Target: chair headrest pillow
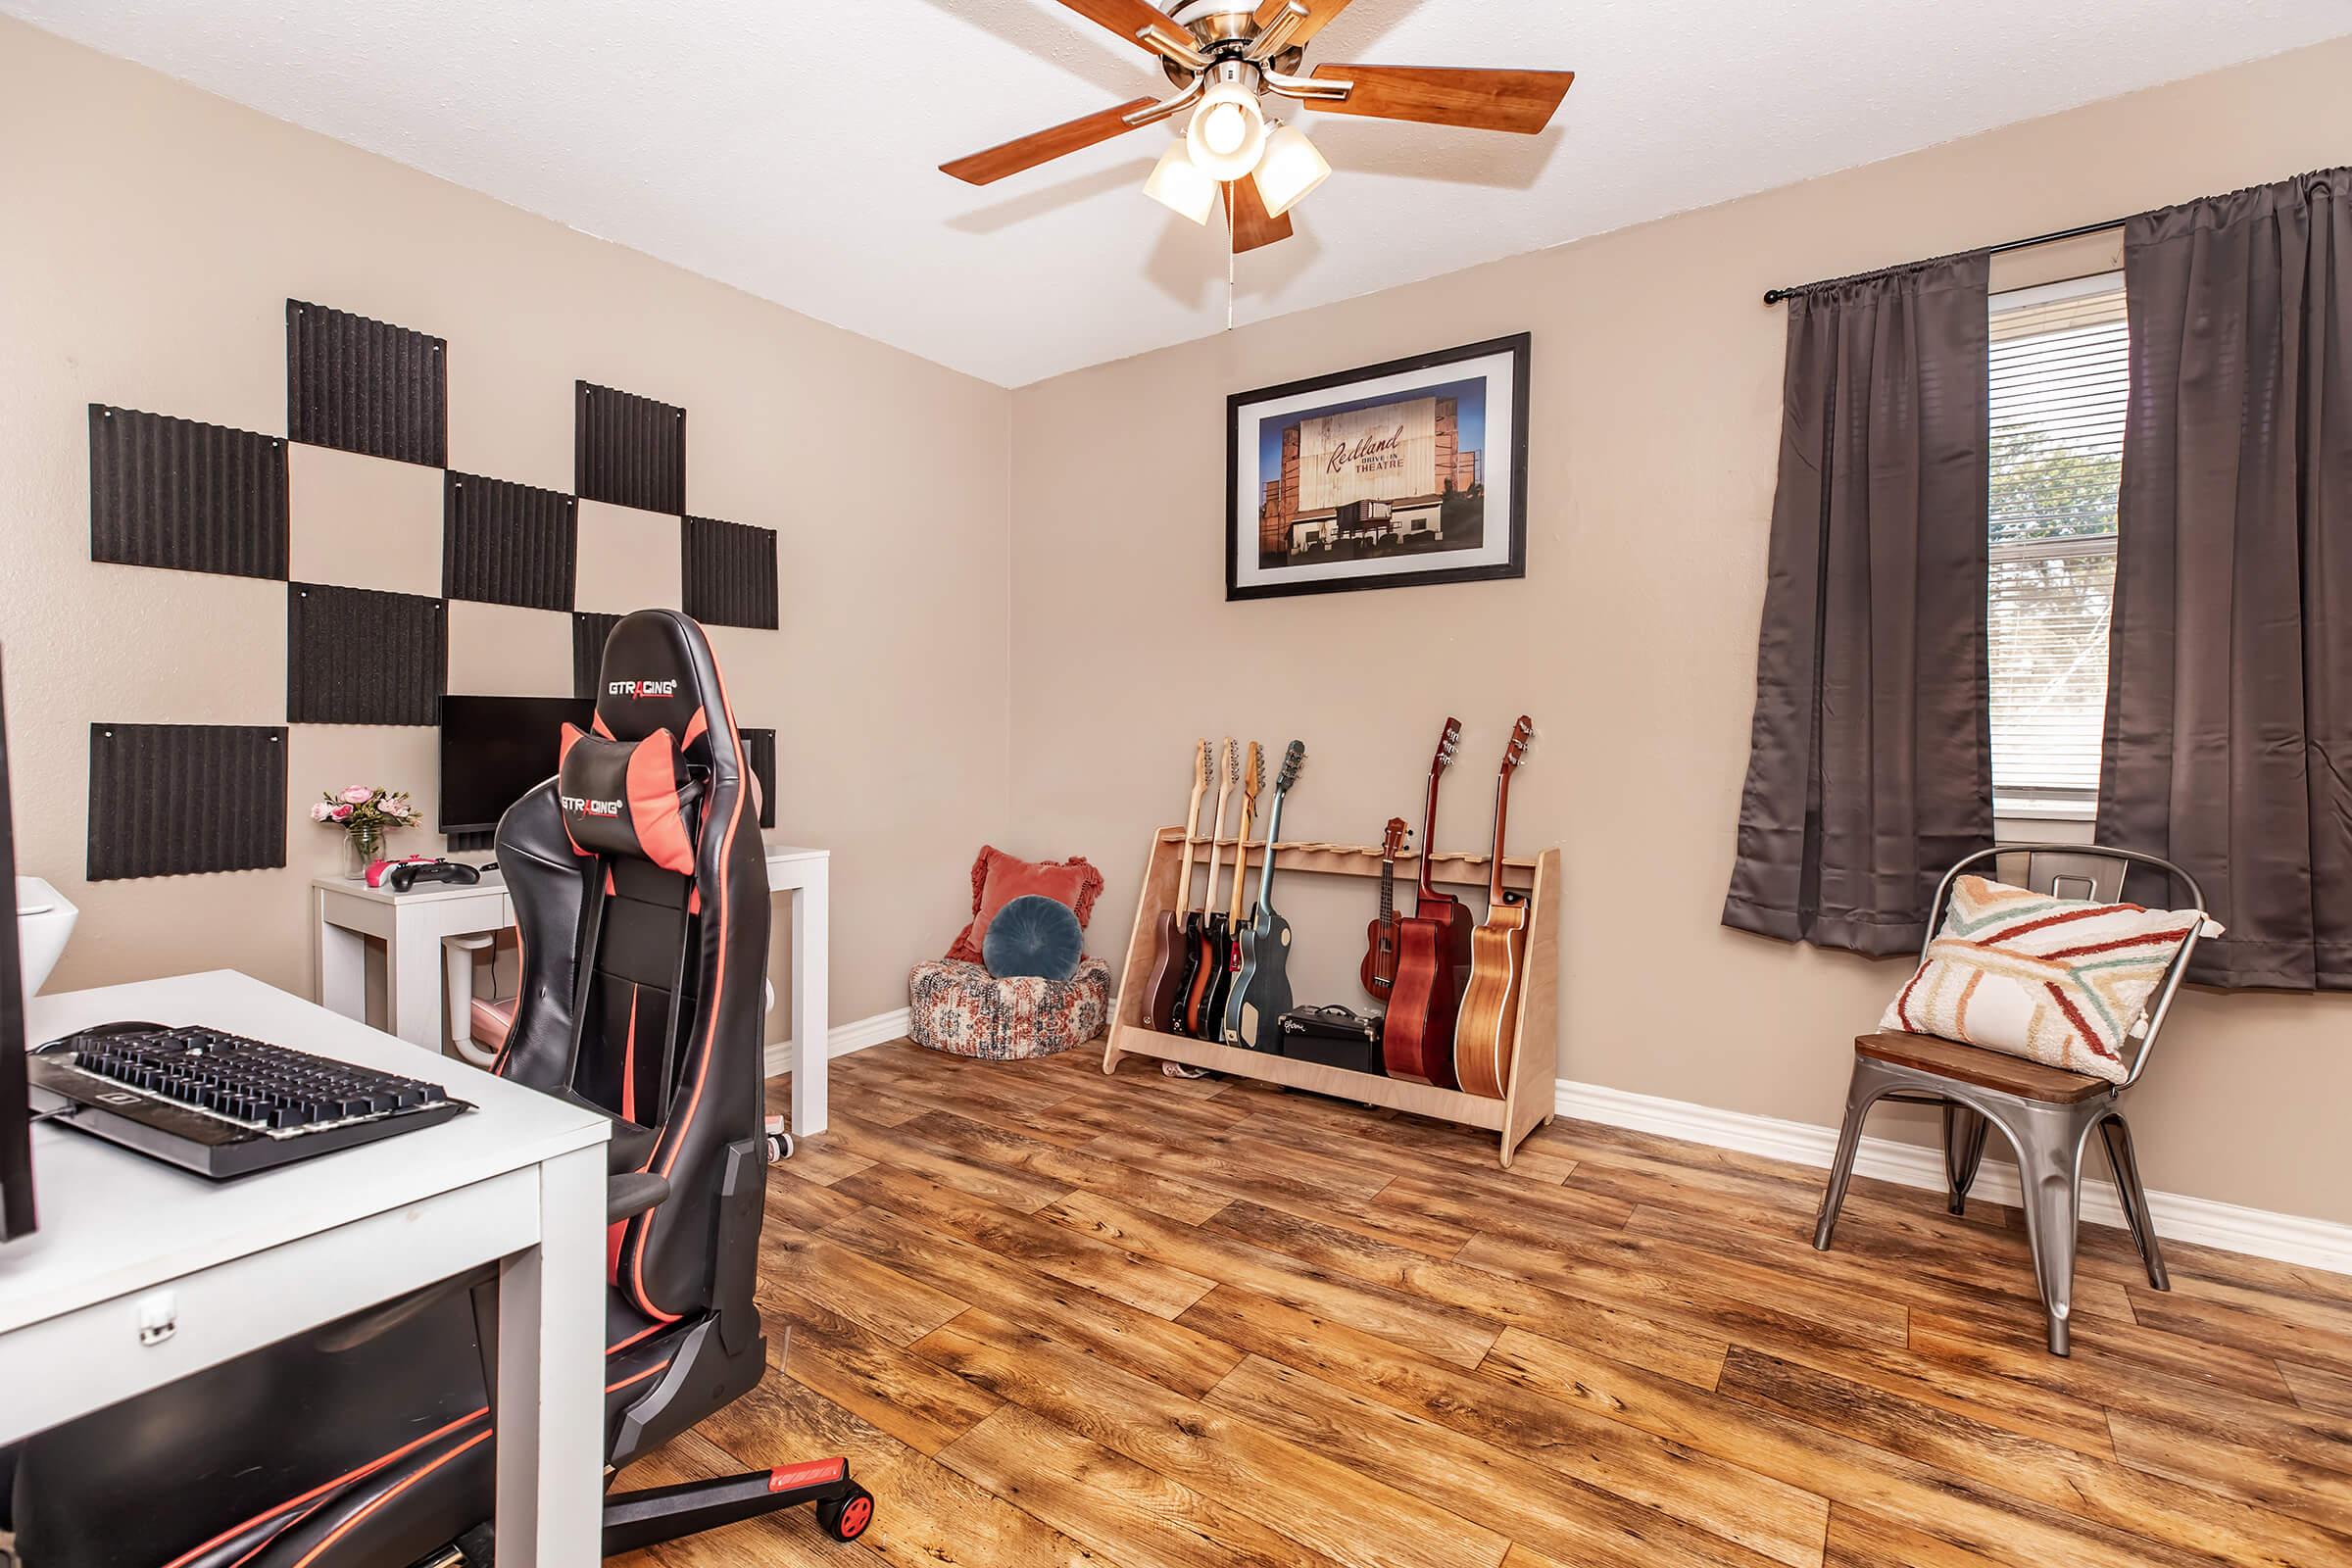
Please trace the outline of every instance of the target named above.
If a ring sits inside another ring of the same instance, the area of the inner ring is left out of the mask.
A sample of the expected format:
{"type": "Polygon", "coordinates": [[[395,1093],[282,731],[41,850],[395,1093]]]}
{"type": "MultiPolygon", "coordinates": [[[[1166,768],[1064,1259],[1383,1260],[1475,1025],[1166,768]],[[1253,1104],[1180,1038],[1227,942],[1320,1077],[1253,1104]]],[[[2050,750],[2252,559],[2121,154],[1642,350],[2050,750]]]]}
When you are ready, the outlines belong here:
{"type": "Polygon", "coordinates": [[[640,740],[620,741],[586,734],[566,723],[563,732],[558,796],[564,821],[575,849],[583,854],[624,855],[648,860],[679,875],[693,876],[696,868],[693,841],[685,823],[681,792],[688,778],[669,730],[660,728],[640,740]]]}

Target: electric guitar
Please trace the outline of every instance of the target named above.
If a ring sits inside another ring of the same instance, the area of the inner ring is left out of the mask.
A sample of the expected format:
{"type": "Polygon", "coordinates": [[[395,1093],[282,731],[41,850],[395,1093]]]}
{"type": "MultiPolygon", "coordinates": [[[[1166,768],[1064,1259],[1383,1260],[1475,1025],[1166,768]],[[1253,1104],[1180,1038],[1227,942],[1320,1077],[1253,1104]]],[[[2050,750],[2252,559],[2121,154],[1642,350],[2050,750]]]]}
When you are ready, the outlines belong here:
{"type": "Polygon", "coordinates": [[[1207,990],[1222,964],[1222,932],[1211,927],[1220,924],[1223,916],[1212,913],[1226,809],[1239,772],[1239,754],[1230,736],[1223,743],[1224,765],[1210,840],[1210,853],[1200,909],[1189,912],[1184,932],[1189,956],[1188,975],[1176,1010],[1166,1023],[1170,1032],[1199,1037],[1206,1020],[1203,1010],[1207,990]]]}
{"type": "Polygon", "coordinates": [[[1189,976],[1191,951],[1183,926],[1190,904],[1194,849],[1197,840],[1199,819],[1209,777],[1209,743],[1203,738],[1198,745],[1180,869],[1170,904],[1156,918],[1153,960],[1147,984],[1144,1016],[1146,1028],[1162,1029],[1173,1016],[1189,976]]]}
{"type": "Polygon", "coordinates": [[[1262,784],[1262,760],[1258,743],[1250,742],[1243,774],[1243,802],[1232,875],[1230,911],[1215,917],[1221,942],[1216,957],[1217,971],[1211,978],[1202,1007],[1200,1038],[1217,1043],[1223,1041],[1225,1015],[1232,993],[1239,951],[1237,941],[1244,919],[1249,840],[1255,815],[1255,806],[1262,784]]]}
{"type": "Polygon", "coordinates": [[[1384,1061],[1390,1076],[1450,1088],[1456,1087],[1453,1048],[1460,986],[1470,964],[1474,922],[1465,906],[1433,886],[1434,826],[1441,777],[1453,759],[1460,740],[1460,720],[1448,716],[1431,765],[1427,787],[1415,915],[1399,919],[1397,963],[1383,1033],[1384,1061]]]}
{"type": "Polygon", "coordinates": [[[1278,1048],[1282,1016],[1293,1007],[1293,994],[1287,964],[1292,939],[1292,926],[1271,905],[1271,882],[1284,804],[1300,771],[1305,755],[1302,743],[1295,740],[1288,747],[1275,790],[1264,841],[1257,905],[1249,922],[1239,929],[1233,988],[1223,1027],[1226,1044],[1262,1052],[1278,1048]]]}
{"type": "Polygon", "coordinates": [[[1498,771],[1491,866],[1489,919],[1475,932],[1471,974],[1461,1002],[1455,1039],[1456,1075],[1462,1091],[1490,1098],[1503,1098],[1511,1076],[1518,1006],[1523,992],[1528,911],[1526,895],[1503,887],[1508,789],[1533,738],[1532,721],[1524,714],[1517,721],[1498,771]]]}
{"type": "Polygon", "coordinates": [[[1396,859],[1410,832],[1403,818],[1392,817],[1385,828],[1382,850],[1379,913],[1367,927],[1367,952],[1359,970],[1361,982],[1366,991],[1378,998],[1386,998],[1392,993],[1396,969],[1398,918],[1394,905],[1394,875],[1396,859]]]}

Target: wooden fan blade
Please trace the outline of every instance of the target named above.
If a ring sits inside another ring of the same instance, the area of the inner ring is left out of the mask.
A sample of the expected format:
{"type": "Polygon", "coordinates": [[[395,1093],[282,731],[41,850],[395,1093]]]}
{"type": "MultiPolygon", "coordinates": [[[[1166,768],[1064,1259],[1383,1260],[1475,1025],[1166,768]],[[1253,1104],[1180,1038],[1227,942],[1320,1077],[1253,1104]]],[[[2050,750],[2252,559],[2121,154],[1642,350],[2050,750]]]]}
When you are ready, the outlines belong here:
{"type": "Polygon", "coordinates": [[[1138,33],[1147,28],[1156,28],[1170,37],[1191,40],[1191,35],[1170,22],[1167,14],[1143,0],[1059,0],[1064,6],[1149,51],[1149,46],[1139,42],[1138,33]]]}
{"type": "Polygon", "coordinates": [[[1545,127],[1574,79],[1574,73],[1500,69],[1427,68],[1326,64],[1315,69],[1314,77],[1352,80],[1355,88],[1345,101],[1310,101],[1306,106],[1317,111],[1535,135],[1545,127]]]}
{"type": "MultiPolygon", "coordinates": [[[[1309,16],[1290,38],[1293,46],[1301,46],[1310,40],[1329,23],[1334,20],[1350,4],[1352,0],[1301,0],[1308,6],[1309,16]]],[[[1254,17],[1255,25],[1260,31],[1286,9],[1291,0],[1263,0],[1254,17]]]]}
{"type": "Polygon", "coordinates": [[[1233,249],[1237,254],[1250,252],[1291,237],[1295,230],[1287,214],[1278,218],[1269,214],[1253,177],[1246,177],[1224,186],[1230,216],[1233,249]]]}
{"type": "Polygon", "coordinates": [[[1141,98],[1001,145],[941,166],[942,172],[974,185],[986,185],[1081,149],[1112,139],[1133,128],[1125,122],[1125,117],[1152,104],[1154,99],[1141,98]]]}

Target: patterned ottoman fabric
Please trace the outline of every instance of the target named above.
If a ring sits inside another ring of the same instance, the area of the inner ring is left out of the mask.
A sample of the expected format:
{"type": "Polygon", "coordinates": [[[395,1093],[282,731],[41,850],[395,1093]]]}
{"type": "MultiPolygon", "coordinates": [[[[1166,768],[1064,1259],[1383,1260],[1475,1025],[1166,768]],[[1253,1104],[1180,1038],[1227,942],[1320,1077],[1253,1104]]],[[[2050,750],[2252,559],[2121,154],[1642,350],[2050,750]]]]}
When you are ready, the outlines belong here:
{"type": "Polygon", "coordinates": [[[1100,1037],[1106,1025],[1110,980],[1109,966],[1101,958],[1086,956],[1071,980],[1058,982],[1033,977],[996,979],[980,964],[946,958],[917,964],[910,972],[911,1037],[916,1044],[944,1053],[983,1058],[1013,1059],[1053,1055],[1100,1037]]]}

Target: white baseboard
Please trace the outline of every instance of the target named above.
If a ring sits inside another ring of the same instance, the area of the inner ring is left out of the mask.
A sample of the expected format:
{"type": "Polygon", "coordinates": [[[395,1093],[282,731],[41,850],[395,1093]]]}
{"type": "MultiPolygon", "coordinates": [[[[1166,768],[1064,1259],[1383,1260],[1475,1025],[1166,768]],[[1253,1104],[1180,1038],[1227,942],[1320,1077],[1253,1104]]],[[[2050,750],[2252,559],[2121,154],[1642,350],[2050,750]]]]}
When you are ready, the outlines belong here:
{"type": "MultiPolygon", "coordinates": [[[[1562,1079],[1556,1085],[1556,1109],[1560,1115],[1752,1153],[1823,1169],[1830,1165],[1838,1136],[1834,1128],[1729,1110],[1562,1079]]],[[[2255,1209],[2184,1195],[2151,1191],[2147,1199],[2160,1237],[2352,1275],[2352,1225],[2255,1209]]],[[[1856,1174],[1936,1192],[1946,1190],[1942,1151],[1865,1135],[1855,1164],[1856,1174]]],[[[2085,1176],[2082,1186],[2082,1219],[2119,1228],[2126,1222],[2112,1182],[2085,1176]]],[[[2021,1203],[2022,1195],[2014,1166],[1986,1159],[1971,1194],[2008,1206],[2021,1203]]]]}
{"type": "MultiPolygon", "coordinates": [[[[837,1057],[906,1036],[910,1029],[910,1010],[906,1006],[832,1027],[828,1034],[828,1056],[837,1057]]],[[[792,1050],[791,1042],[778,1042],[765,1047],[765,1074],[771,1078],[790,1070],[792,1050]]]]}

